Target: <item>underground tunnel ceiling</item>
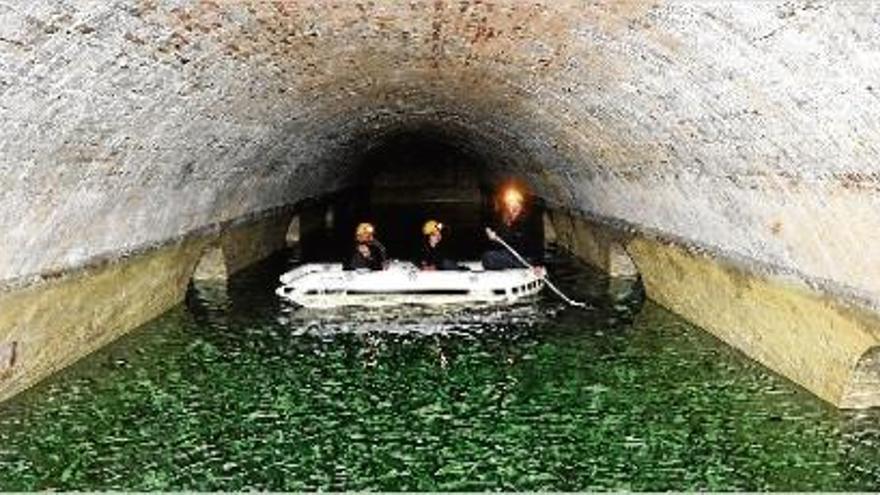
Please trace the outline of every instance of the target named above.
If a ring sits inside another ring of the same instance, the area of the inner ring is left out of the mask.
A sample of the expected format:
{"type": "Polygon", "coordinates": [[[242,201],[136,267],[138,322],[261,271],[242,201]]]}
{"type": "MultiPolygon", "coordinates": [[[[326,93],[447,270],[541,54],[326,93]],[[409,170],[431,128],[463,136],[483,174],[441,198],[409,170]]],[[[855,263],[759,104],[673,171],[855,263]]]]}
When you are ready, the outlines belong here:
{"type": "Polygon", "coordinates": [[[872,2],[449,2],[152,2],[148,1],[74,2],[37,1],[0,3],[0,177],[4,189],[0,203],[0,280],[10,283],[151,247],[221,222],[275,208],[346,186],[358,157],[394,133],[430,127],[454,145],[480,154],[494,171],[522,176],[549,205],[696,247],[766,270],[790,274],[876,304],[880,299],[876,255],[853,247],[880,243],[877,157],[880,6],[872,2]]]}

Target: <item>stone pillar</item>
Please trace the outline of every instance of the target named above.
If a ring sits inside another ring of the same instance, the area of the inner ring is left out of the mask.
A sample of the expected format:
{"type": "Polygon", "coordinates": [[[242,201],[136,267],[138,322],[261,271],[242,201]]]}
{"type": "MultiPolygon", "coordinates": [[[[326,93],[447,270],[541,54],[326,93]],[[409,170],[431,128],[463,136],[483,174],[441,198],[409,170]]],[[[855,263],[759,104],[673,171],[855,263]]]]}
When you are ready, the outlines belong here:
{"type": "Polygon", "coordinates": [[[290,223],[285,237],[286,245],[289,247],[299,243],[301,239],[301,234],[300,215],[296,214],[292,219],[290,223]]]}
{"type": "Polygon", "coordinates": [[[622,244],[623,237],[609,228],[587,220],[557,210],[547,212],[556,242],[585,262],[591,264],[615,278],[634,278],[639,275],[638,270],[622,244]]]}
{"type": "Polygon", "coordinates": [[[198,281],[206,281],[210,282],[217,281],[225,281],[229,278],[225,260],[222,249],[217,245],[212,245],[206,249],[196,266],[193,276],[193,280],[198,281]]]}

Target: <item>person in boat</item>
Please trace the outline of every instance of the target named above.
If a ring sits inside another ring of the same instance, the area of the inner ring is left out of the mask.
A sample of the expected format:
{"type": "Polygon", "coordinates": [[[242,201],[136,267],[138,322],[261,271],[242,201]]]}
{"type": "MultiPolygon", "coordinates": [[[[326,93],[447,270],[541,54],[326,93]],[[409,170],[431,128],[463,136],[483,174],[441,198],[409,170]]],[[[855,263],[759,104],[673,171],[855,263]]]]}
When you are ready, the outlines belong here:
{"type": "Polygon", "coordinates": [[[371,224],[363,222],[359,224],[356,229],[355,236],[356,243],[350,264],[350,269],[361,269],[380,270],[384,269],[387,261],[387,252],[385,248],[374,236],[375,229],[371,224]]]}
{"type": "Polygon", "coordinates": [[[515,189],[511,188],[506,190],[500,199],[500,219],[490,228],[486,228],[487,235],[497,248],[494,247],[484,252],[481,260],[485,270],[501,270],[515,268],[525,268],[524,264],[505,248],[497,243],[497,239],[502,240],[515,250],[528,261],[533,264],[536,258],[533,243],[529,242],[525,231],[524,200],[522,193],[515,189]]]}
{"type": "Polygon", "coordinates": [[[419,263],[419,267],[424,270],[461,270],[467,269],[448,257],[446,253],[446,245],[442,243],[443,237],[442,232],[443,228],[443,224],[434,220],[428,220],[423,226],[422,230],[423,236],[423,242],[422,253],[419,263]]]}

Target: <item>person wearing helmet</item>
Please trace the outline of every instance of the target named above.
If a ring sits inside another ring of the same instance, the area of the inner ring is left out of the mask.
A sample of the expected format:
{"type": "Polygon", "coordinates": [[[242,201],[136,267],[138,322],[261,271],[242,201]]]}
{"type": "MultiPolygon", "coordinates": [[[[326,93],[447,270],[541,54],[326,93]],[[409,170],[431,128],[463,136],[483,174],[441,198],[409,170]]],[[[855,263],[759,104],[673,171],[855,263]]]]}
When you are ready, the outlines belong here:
{"type": "MultiPolygon", "coordinates": [[[[496,209],[500,210],[500,218],[492,228],[487,228],[486,232],[489,239],[493,241],[497,239],[502,240],[527,259],[534,258],[534,252],[533,243],[529,243],[525,230],[524,207],[525,199],[522,193],[511,186],[503,192],[496,204],[496,209]]],[[[481,262],[486,270],[499,270],[515,268],[524,268],[523,264],[519,261],[506,249],[495,244],[492,248],[484,252],[481,262]]]]}
{"type": "Polygon", "coordinates": [[[465,269],[446,255],[445,244],[442,244],[444,225],[436,220],[429,220],[422,226],[423,242],[422,255],[419,261],[419,267],[424,270],[454,270],[465,269]]]}
{"type": "Polygon", "coordinates": [[[350,264],[350,268],[355,270],[359,269],[382,270],[385,266],[387,259],[387,252],[385,248],[374,236],[375,230],[373,226],[369,223],[364,222],[358,225],[355,232],[355,247],[350,264]]]}

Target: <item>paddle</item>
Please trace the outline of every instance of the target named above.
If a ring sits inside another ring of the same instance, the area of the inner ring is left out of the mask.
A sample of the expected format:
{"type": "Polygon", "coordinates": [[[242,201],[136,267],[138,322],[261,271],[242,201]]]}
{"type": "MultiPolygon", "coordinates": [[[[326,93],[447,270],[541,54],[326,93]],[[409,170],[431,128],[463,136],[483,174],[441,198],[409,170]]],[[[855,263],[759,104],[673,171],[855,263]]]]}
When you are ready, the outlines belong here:
{"type": "MultiPolygon", "coordinates": [[[[568,297],[549,280],[546,270],[543,270],[541,277],[547,286],[564,301],[571,306],[589,309],[593,308],[584,302],[575,301],[568,297]]],[[[490,240],[497,242],[505,248],[521,263],[526,267],[535,271],[535,268],[514,249],[507,243],[497,235],[494,231],[487,227],[486,232],[490,240]]]]}

